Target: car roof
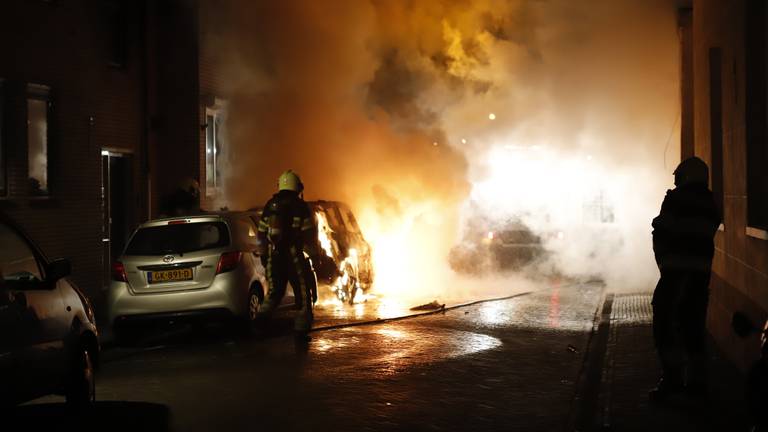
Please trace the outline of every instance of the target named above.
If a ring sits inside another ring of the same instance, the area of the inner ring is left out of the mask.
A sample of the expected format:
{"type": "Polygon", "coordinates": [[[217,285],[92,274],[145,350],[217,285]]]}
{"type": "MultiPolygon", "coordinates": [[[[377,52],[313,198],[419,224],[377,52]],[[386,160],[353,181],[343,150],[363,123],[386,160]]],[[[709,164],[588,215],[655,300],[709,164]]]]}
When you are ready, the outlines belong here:
{"type": "Polygon", "coordinates": [[[162,226],[169,225],[169,222],[178,221],[184,221],[188,223],[230,221],[242,217],[250,216],[248,212],[232,211],[216,211],[213,212],[185,215],[155,219],[142,223],[139,228],[162,226]]]}
{"type": "MultiPolygon", "coordinates": [[[[307,204],[313,207],[338,207],[346,209],[350,207],[345,203],[340,201],[320,200],[316,200],[312,201],[307,201],[307,204]]],[[[260,212],[263,210],[263,206],[253,207],[248,209],[245,213],[252,214],[255,212],[260,212]]]]}

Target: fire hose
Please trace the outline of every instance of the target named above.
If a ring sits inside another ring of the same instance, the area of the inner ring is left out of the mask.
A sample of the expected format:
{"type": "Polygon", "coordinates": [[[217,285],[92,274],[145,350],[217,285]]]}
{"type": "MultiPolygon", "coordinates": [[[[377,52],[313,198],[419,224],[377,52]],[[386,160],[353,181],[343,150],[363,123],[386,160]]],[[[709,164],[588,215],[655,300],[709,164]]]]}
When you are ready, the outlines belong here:
{"type": "Polygon", "coordinates": [[[360,321],[316,327],[311,329],[311,333],[346,328],[373,325],[388,323],[416,318],[430,315],[434,315],[457,309],[485,303],[508,300],[528,295],[537,291],[532,290],[506,296],[493,298],[477,300],[450,306],[443,305],[431,310],[404,315],[388,318],[378,318],[364,321],[360,321]]]}

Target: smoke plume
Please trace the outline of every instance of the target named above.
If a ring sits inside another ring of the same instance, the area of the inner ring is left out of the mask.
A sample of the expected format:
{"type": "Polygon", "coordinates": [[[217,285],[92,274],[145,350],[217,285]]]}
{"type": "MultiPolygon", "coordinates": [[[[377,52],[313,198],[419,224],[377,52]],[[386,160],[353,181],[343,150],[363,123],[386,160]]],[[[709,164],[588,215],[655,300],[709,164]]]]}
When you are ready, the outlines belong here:
{"type": "Polygon", "coordinates": [[[673,0],[596,0],[582,3],[565,0],[409,0],[253,1],[221,0],[203,19],[209,21],[202,45],[225,75],[224,97],[228,100],[224,158],[228,161],[225,204],[234,209],[260,205],[274,192],[277,175],[289,167],[302,175],[308,199],[336,199],[350,203],[378,254],[377,278],[400,289],[444,296],[457,282],[445,263],[449,249],[461,238],[471,207],[501,219],[517,214],[537,231],[565,230],[567,241],[547,245],[557,250],[553,262],[568,274],[601,274],[613,287],[645,288],[657,274],[651,258],[649,224],[663,196],[678,154],[678,51],[673,0]],[[603,225],[583,230],[585,203],[597,196],[605,196],[614,218],[603,225]],[[401,283],[406,274],[414,275],[411,285],[401,283]],[[563,212],[581,216],[557,219],[563,212]]]}

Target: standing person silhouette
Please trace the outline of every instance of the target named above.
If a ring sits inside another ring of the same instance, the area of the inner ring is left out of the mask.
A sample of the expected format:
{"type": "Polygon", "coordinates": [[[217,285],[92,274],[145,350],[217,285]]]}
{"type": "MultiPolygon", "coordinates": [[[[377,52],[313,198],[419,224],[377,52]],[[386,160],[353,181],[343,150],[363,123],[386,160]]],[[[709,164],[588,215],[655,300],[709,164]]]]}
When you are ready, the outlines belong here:
{"type": "Polygon", "coordinates": [[[670,395],[686,391],[693,395],[706,396],[707,372],[706,320],[712,259],[714,255],[714,236],[721,221],[721,217],[712,193],[708,188],[709,170],[705,162],[695,156],[681,162],[674,172],[676,188],[668,191],[663,201],[659,215],[653,219],[653,250],[661,275],[653,295],[653,334],[662,369],[662,376],[657,386],[648,394],[653,402],[662,402],[670,395]]]}

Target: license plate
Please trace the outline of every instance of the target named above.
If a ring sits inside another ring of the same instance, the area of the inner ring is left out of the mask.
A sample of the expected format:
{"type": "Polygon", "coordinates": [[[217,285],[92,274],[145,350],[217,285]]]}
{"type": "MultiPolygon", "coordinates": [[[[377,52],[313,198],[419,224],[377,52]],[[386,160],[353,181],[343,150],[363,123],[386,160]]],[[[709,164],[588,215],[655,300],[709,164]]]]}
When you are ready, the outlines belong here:
{"type": "Polygon", "coordinates": [[[154,271],[148,272],[148,281],[150,284],[154,283],[158,283],[178,281],[183,281],[192,280],[193,276],[193,272],[191,268],[186,268],[184,269],[178,269],[159,271],[154,271]]]}

